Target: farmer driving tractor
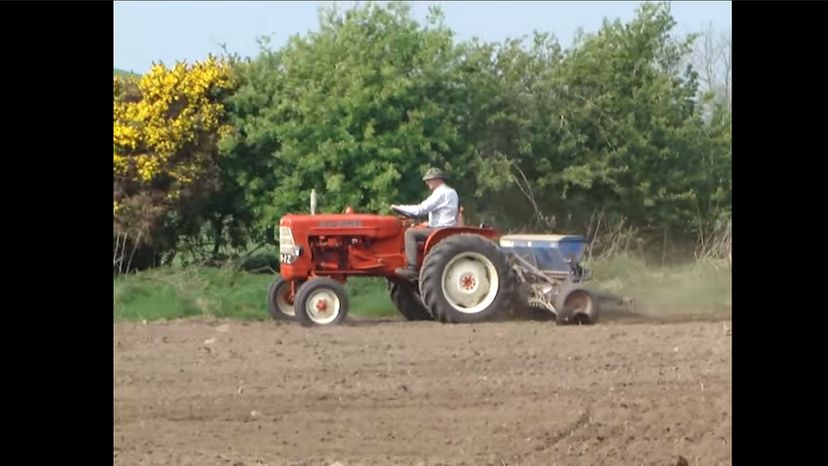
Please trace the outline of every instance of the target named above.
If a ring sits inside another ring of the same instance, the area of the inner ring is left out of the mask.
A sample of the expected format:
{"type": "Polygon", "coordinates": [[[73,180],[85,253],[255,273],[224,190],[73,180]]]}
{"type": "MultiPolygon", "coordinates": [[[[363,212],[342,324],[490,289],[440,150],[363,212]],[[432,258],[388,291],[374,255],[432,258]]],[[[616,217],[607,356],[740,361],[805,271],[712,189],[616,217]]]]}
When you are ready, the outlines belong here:
{"type": "Polygon", "coordinates": [[[396,275],[409,279],[417,279],[418,275],[417,260],[417,242],[426,240],[433,231],[440,228],[455,226],[457,222],[459,200],[456,191],[446,184],[447,177],[443,171],[437,168],[430,168],[426,173],[423,179],[433,193],[426,200],[416,205],[400,205],[392,204],[391,209],[403,212],[413,217],[421,217],[427,214],[428,218],[427,227],[421,228],[410,228],[406,230],[404,237],[404,246],[407,266],[395,270],[396,275]]]}

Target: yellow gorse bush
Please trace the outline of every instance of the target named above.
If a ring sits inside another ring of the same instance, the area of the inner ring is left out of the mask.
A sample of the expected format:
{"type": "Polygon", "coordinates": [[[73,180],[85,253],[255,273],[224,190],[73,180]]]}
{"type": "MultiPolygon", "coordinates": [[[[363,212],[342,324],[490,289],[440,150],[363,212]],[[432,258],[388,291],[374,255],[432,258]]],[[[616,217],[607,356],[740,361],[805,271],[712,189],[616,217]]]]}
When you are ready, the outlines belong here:
{"type": "MultiPolygon", "coordinates": [[[[225,134],[229,129],[221,124],[225,109],[218,97],[225,91],[231,90],[235,84],[230,67],[227,63],[211,58],[191,65],[179,62],[170,69],[158,63],[135,83],[116,76],[114,82],[113,170],[117,182],[147,184],[160,176],[170,177],[175,183],[170,184],[178,190],[196,180],[210,162],[216,151],[204,150],[192,150],[206,137],[225,134]]],[[[169,192],[166,199],[176,199],[180,193],[169,192]]],[[[114,212],[119,213],[119,200],[115,199],[114,212]]]]}

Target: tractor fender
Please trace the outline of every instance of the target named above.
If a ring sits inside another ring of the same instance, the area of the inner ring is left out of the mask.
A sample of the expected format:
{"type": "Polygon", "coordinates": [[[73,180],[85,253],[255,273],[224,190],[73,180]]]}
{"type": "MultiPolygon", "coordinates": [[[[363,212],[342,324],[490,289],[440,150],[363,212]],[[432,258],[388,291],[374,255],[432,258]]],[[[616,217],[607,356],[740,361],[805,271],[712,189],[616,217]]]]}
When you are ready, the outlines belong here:
{"type": "Polygon", "coordinates": [[[499,238],[499,232],[493,229],[485,228],[463,227],[446,227],[435,230],[426,240],[424,244],[423,257],[425,257],[434,246],[447,237],[463,233],[464,234],[475,234],[496,242],[497,238],[499,238]]]}

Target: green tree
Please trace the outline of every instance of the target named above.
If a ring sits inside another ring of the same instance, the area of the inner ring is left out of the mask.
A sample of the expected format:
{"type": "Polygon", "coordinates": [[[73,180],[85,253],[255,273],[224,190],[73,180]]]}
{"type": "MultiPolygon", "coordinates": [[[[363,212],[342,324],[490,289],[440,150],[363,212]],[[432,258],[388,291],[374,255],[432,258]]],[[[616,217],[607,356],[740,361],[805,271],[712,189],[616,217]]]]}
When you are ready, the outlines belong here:
{"type": "Polygon", "coordinates": [[[451,63],[455,58],[450,31],[442,25],[440,13],[435,10],[424,28],[411,19],[409,5],[402,3],[392,3],[385,7],[370,5],[341,12],[331,7],[321,12],[319,31],[303,37],[293,37],[285,48],[277,53],[265,51],[252,63],[248,64],[247,81],[240,89],[231,106],[237,132],[226,148],[259,160],[248,182],[256,185],[248,192],[264,222],[274,222],[285,212],[306,210],[308,195],[314,187],[320,194],[320,207],[326,211],[340,211],[349,205],[361,210],[382,211],[393,201],[412,200],[421,195],[423,186],[417,174],[430,164],[445,165],[458,144],[459,136],[450,111],[456,95],[450,73],[451,63]]]}

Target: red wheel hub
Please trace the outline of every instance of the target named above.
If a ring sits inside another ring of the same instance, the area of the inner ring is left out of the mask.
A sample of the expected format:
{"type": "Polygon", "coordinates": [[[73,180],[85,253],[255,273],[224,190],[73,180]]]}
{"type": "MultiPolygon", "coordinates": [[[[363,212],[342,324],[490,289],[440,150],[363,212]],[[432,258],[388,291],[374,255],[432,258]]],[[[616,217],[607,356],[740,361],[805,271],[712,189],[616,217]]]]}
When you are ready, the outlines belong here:
{"type": "Polygon", "coordinates": [[[467,273],[462,276],[460,280],[461,287],[465,289],[469,290],[473,289],[476,285],[476,279],[474,275],[470,273],[467,273]]]}
{"type": "Polygon", "coordinates": [[[319,311],[323,311],[327,310],[328,306],[328,301],[324,299],[321,299],[317,301],[316,305],[316,309],[319,311]]]}

